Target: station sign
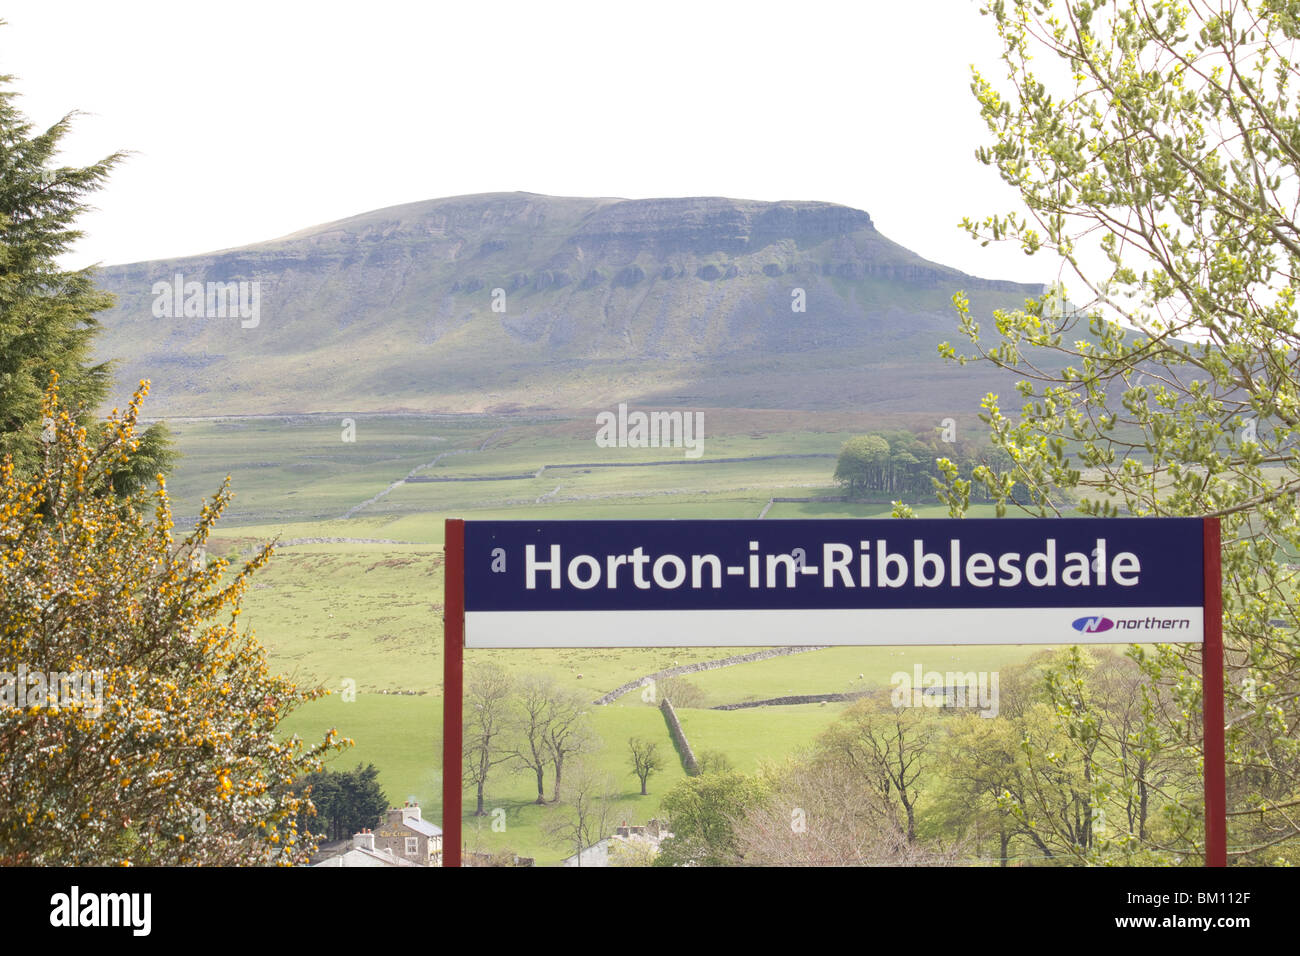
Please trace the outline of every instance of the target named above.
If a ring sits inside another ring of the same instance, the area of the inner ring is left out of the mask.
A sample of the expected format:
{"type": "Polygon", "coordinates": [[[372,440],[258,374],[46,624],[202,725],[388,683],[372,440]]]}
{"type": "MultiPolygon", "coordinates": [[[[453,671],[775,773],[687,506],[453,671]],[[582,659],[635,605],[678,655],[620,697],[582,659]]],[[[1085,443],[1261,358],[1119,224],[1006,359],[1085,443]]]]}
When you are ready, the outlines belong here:
{"type": "Polygon", "coordinates": [[[1203,639],[1204,578],[1201,518],[1092,519],[840,520],[470,521],[464,522],[464,616],[466,648],[966,644],[1200,643],[1203,639]]]}

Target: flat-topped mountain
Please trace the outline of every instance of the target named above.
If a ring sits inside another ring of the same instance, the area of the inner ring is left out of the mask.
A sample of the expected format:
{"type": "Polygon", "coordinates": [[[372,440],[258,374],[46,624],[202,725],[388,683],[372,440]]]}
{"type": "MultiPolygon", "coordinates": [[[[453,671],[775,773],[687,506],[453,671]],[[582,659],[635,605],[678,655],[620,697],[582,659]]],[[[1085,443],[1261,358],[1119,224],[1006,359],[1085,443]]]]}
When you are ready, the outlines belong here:
{"type": "Polygon", "coordinates": [[[97,342],[101,356],[118,358],[121,390],[143,377],[154,380],[151,415],[253,414],[298,411],[487,411],[610,407],[620,402],[680,406],[963,412],[1007,380],[988,371],[945,367],[935,355],[936,344],[956,334],[951,295],[964,289],[980,311],[1020,304],[1040,287],[979,279],[924,259],[879,234],[866,212],[824,202],[761,202],[708,197],[640,200],[563,198],[508,192],[404,204],[309,228],[269,242],[197,256],[105,267],[99,283],[119,297],[97,342]]]}

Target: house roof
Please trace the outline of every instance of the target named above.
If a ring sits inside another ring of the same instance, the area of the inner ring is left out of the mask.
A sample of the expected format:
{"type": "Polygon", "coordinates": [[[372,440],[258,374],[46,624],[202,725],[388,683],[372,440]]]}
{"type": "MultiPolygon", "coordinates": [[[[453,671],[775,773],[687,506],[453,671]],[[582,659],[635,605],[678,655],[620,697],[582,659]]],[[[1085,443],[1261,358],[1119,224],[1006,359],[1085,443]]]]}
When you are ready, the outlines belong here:
{"type": "Polygon", "coordinates": [[[406,818],[402,820],[402,824],[406,827],[428,837],[440,836],[443,832],[440,827],[422,819],[406,818]]]}
{"type": "Polygon", "coordinates": [[[603,854],[607,859],[608,847],[614,838],[606,837],[585,848],[578,854],[571,855],[562,860],[562,864],[566,866],[576,865],[580,857],[584,859],[590,858],[599,859],[603,854]]]}
{"type": "Polygon", "coordinates": [[[420,866],[419,864],[387,854],[362,848],[354,848],[344,853],[327,859],[313,865],[315,867],[384,867],[420,866]]]}

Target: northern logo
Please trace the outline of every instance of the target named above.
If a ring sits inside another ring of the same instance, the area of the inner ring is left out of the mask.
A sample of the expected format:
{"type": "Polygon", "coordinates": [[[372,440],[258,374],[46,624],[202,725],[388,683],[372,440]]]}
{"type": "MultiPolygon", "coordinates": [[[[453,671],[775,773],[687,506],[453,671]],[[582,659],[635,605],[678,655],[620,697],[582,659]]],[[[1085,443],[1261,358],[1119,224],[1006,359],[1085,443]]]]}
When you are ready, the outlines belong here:
{"type": "Polygon", "coordinates": [[[1080,617],[1072,622],[1072,627],[1076,630],[1085,633],[1093,633],[1106,631],[1114,627],[1115,622],[1110,619],[1103,616],[1080,617]]]}

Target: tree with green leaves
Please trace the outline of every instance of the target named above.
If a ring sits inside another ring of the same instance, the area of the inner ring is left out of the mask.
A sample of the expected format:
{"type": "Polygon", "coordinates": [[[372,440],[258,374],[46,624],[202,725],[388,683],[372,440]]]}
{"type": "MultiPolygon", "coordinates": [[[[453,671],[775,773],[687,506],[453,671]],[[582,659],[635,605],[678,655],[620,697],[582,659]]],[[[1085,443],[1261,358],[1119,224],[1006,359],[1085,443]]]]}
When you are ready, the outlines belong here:
{"type": "Polygon", "coordinates": [[[881,487],[883,474],[888,462],[890,452],[888,442],[880,436],[875,434],[854,437],[847,441],[842,448],[834,475],[835,481],[845,486],[850,493],[860,493],[881,487]]]}
{"type": "Polygon", "coordinates": [[[697,865],[702,866],[735,865],[743,863],[735,829],[748,812],[762,803],[768,790],[760,781],[738,772],[704,774],[682,780],[665,795],[660,805],[673,835],[661,842],[659,855],[655,859],[655,866],[697,865]]]}
{"type": "Polygon", "coordinates": [[[1179,796],[1200,791],[1199,768],[1162,744],[1154,714],[1179,704],[1169,696],[1161,700],[1162,686],[1145,682],[1137,663],[1105,651],[1072,647],[1055,652],[1044,672],[1043,697],[1017,720],[1023,731],[1023,785],[1004,802],[1043,854],[1080,863],[1123,862],[1144,865],[1185,860],[1185,856],[1162,857],[1161,848],[1193,845],[1200,837],[1203,821],[1180,803],[1179,796]]]}
{"type": "Polygon", "coordinates": [[[697,756],[697,765],[699,774],[722,773],[728,773],[735,769],[730,759],[725,752],[714,749],[700,751],[697,756]]]}
{"type": "MultiPolygon", "coordinates": [[[[963,223],[975,239],[1018,243],[1026,253],[1051,257],[1050,270],[1068,278],[1020,309],[994,312],[991,328],[980,323],[962,294],[954,298],[971,356],[944,342],[939,351],[953,360],[984,360],[1020,374],[1018,409],[989,394],[982,404],[992,443],[1008,455],[1004,467],[979,467],[968,478],[948,459],[940,492],[955,517],[965,513],[974,486],[986,491],[1003,513],[1018,502],[1032,515],[1218,516],[1223,530],[1225,686],[1206,690],[1226,697],[1230,859],[1244,863],[1300,862],[1300,622],[1293,555],[1300,552],[1300,384],[1296,293],[1300,278],[1300,112],[1295,109],[1300,66],[1300,5],[1293,0],[991,0],[983,7],[1002,42],[1002,79],[975,71],[973,89],[992,141],[976,155],[1019,192],[1024,208],[963,223]]],[[[1150,710],[1141,729],[1146,751],[1196,766],[1201,754],[1199,647],[1157,645],[1130,651],[1150,683],[1178,706],[1150,710]]],[[[1168,863],[1201,854],[1199,826],[1166,843],[1148,833],[1136,842],[1168,863]]],[[[1142,774],[1125,776],[1114,765],[1093,783],[1128,800],[1141,800],[1142,774]]],[[[1167,792],[1186,820],[1202,814],[1198,787],[1167,792]]]]}
{"type": "Polygon", "coordinates": [[[310,796],[316,814],[300,822],[300,829],[326,840],[344,840],[363,829],[373,828],[381,822],[390,803],[378,780],[378,769],[371,763],[364,767],[359,764],[354,770],[337,771],[327,768],[306,777],[299,785],[299,791],[310,796]]]}
{"type": "Polygon", "coordinates": [[[970,846],[968,857],[983,858],[987,842],[995,845],[999,865],[1005,867],[1010,861],[1021,825],[1005,803],[1023,790],[1024,771],[1021,752],[1022,732],[1020,719],[1005,716],[989,719],[973,714],[963,714],[952,720],[938,750],[937,761],[942,769],[936,776],[931,809],[921,828],[923,835],[945,837],[970,846]]]}
{"type": "MultiPolygon", "coordinates": [[[[98,327],[96,315],[114,304],[112,296],[96,288],[93,269],[68,270],[59,261],[83,234],[73,224],[87,208],[87,197],[102,186],[112,169],[125,157],[120,151],[86,167],[57,166],[58,152],[76,114],[68,114],[44,131],[37,131],[16,106],[11,75],[0,75],[0,459],[10,455],[21,472],[37,466],[38,438],[47,425],[41,417],[42,398],[52,372],[57,373],[63,405],[80,425],[96,429],[96,412],[108,397],[112,383],[110,363],[94,361],[93,339],[98,327]]],[[[165,425],[157,424],[143,430],[132,453],[117,464],[106,492],[123,495],[152,483],[155,474],[169,470],[174,454],[165,425]]]]}
{"type": "Polygon", "coordinates": [[[995,463],[998,459],[997,451],[989,449],[978,449],[964,441],[947,441],[940,437],[939,431],[915,433],[905,429],[872,433],[850,438],[842,447],[833,477],[851,495],[878,493],[905,496],[913,500],[934,497],[934,479],[940,477],[937,463],[941,456],[956,460],[961,478],[969,478],[978,465],[995,463]]]}

